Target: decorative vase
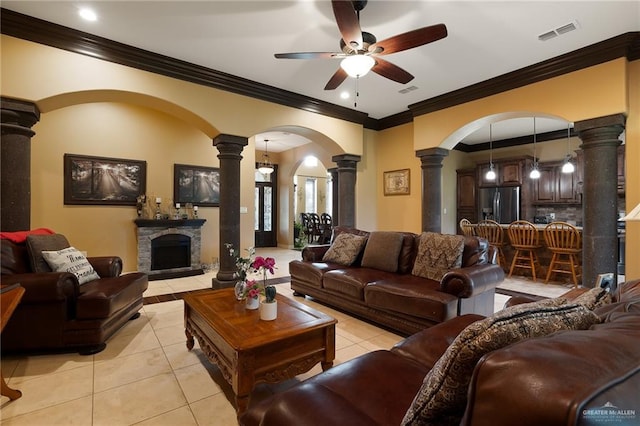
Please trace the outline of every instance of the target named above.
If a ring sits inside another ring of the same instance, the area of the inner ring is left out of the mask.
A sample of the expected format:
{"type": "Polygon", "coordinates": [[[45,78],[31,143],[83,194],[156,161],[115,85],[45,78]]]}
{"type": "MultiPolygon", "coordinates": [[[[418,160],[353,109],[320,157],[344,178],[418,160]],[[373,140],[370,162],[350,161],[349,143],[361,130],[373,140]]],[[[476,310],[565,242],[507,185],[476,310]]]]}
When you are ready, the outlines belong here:
{"type": "Polygon", "coordinates": [[[239,301],[243,300],[245,292],[246,284],[244,281],[237,281],[234,287],[234,291],[236,299],[239,301]]]}
{"type": "Polygon", "coordinates": [[[277,300],[270,302],[260,302],[260,319],[266,321],[275,320],[277,317],[277,300]]]}
{"type": "Polygon", "coordinates": [[[246,302],[246,309],[253,310],[258,309],[259,307],[259,297],[257,296],[255,297],[247,297],[246,302]]]}

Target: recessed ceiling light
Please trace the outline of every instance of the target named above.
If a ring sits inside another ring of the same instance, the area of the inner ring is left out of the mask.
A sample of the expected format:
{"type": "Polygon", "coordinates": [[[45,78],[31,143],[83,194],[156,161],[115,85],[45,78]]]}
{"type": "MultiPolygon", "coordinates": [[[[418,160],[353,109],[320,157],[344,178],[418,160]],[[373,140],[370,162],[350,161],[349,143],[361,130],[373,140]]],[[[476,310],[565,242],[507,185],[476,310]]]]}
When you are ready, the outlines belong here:
{"type": "Polygon", "coordinates": [[[340,95],[341,99],[346,99],[350,98],[350,96],[349,92],[345,91],[342,91],[340,95]]]}
{"type": "Polygon", "coordinates": [[[90,9],[87,8],[83,8],[79,10],[78,14],[84,19],[88,21],[95,21],[97,20],[97,16],[95,12],[90,9]]]}

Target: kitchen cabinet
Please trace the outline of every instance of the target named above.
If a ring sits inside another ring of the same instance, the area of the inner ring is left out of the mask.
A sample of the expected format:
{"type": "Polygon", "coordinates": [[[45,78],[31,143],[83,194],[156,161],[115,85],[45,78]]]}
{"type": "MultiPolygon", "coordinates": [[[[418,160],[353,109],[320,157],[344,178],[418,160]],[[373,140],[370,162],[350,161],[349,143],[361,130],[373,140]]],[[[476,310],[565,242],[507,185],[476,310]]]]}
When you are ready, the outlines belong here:
{"type": "Polygon", "coordinates": [[[490,167],[490,163],[481,163],[478,167],[478,181],[480,187],[511,186],[515,186],[522,185],[523,181],[523,176],[525,168],[532,160],[525,158],[502,159],[494,161],[494,170],[496,173],[496,179],[492,181],[486,179],[486,174],[490,167]]]}
{"type": "Polygon", "coordinates": [[[577,175],[575,172],[570,174],[562,173],[562,162],[546,162],[544,163],[539,163],[540,178],[533,181],[533,204],[539,205],[544,204],[580,204],[581,200],[578,185],[577,175]]]}
{"type": "Polygon", "coordinates": [[[459,223],[461,219],[465,218],[469,220],[473,223],[477,223],[477,192],[476,169],[461,169],[457,171],[457,211],[456,215],[457,219],[457,223],[459,223]]]}

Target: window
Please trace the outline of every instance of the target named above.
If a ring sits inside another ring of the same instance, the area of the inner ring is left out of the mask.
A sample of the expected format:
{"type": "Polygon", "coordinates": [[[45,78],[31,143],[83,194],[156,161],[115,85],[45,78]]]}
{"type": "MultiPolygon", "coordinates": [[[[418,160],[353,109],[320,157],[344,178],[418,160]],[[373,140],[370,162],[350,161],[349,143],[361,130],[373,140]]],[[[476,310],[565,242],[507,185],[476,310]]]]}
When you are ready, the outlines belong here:
{"type": "Polygon", "coordinates": [[[305,185],[305,211],[309,213],[317,213],[316,201],[317,189],[317,182],[316,178],[306,178],[305,185]]]}

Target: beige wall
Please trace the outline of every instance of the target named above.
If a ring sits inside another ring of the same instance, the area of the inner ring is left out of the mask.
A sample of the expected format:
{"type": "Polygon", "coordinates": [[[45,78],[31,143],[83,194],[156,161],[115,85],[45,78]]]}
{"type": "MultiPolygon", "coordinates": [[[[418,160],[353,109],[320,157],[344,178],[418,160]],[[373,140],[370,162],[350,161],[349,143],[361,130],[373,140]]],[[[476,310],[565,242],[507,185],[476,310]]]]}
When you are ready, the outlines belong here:
{"type": "MultiPolygon", "coordinates": [[[[170,198],[173,185],[173,170],[165,165],[176,163],[203,165],[203,159],[211,159],[212,164],[217,164],[217,153],[210,140],[220,132],[248,137],[249,144],[242,153],[241,172],[241,204],[249,213],[241,215],[241,247],[246,248],[253,245],[253,171],[255,160],[254,134],[269,130],[285,130],[303,135],[313,141],[315,155],[328,165],[333,155],[345,153],[362,155],[363,131],[361,125],[181,81],[2,35],[1,87],[3,96],[36,102],[42,113],[40,123],[33,128],[37,132],[33,146],[32,225],[48,226],[66,233],[70,240],[91,254],[100,253],[121,254],[128,270],[135,269],[137,260],[135,235],[132,231],[135,207],[63,206],[60,190],[51,193],[48,185],[62,187],[62,156],[63,152],[148,160],[148,193],[170,198]],[[136,114],[118,114],[116,118],[123,118],[123,123],[107,120],[113,110],[128,110],[136,114]],[[205,151],[190,149],[196,140],[203,145],[205,151]],[[88,229],[101,233],[95,240],[89,237],[88,229]],[[119,226],[119,231],[95,231],[107,227],[119,226]],[[91,116],[95,121],[83,121],[85,115],[91,116]],[[42,78],[42,69],[47,69],[47,78],[42,78]],[[136,121],[136,115],[145,116],[144,120],[136,121]],[[95,110],[106,110],[103,116],[95,110]]],[[[216,208],[204,214],[212,215],[206,229],[207,241],[203,246],[203,262],[218,254],[219,239],[216,208]]],[[[292,168],[282,167],[279,190],[290,197],[280,198],[282,210],[292,204],[292,168]]],[[[292,222],[288,212],[279,216],[279,239],[292,240],[292,222]]],[[[304,155],[293,159],[300,162],[304,155]]]]}
{"type": "MultiPolygon", "coordinates": [[[[133,221],[137,217],[135,206],[103,206],[63,205],[63,157],[65,153],[140,160],[147,161],[147,194],[152,198],[159,197],[163,198],[163,212],[173,203],[173,163],[218,167],[217,151],[208,137],[192,126],[169,115],[147,108],[127,104],[102,102],[67,107],[49,112],[33,128],[36,133],[32,140],[32,227],[48,227],[66,235],[72,244],[92,256],[118,254],[124,259],[126,271],[135,270],[137,266],[136,228],[133,221]]],[[[212,256],[217,255],[219,208],[200,207],[199,216],[207,220],[203,228],[202,251],[202,260],[209,264],[212,256]]]]}

